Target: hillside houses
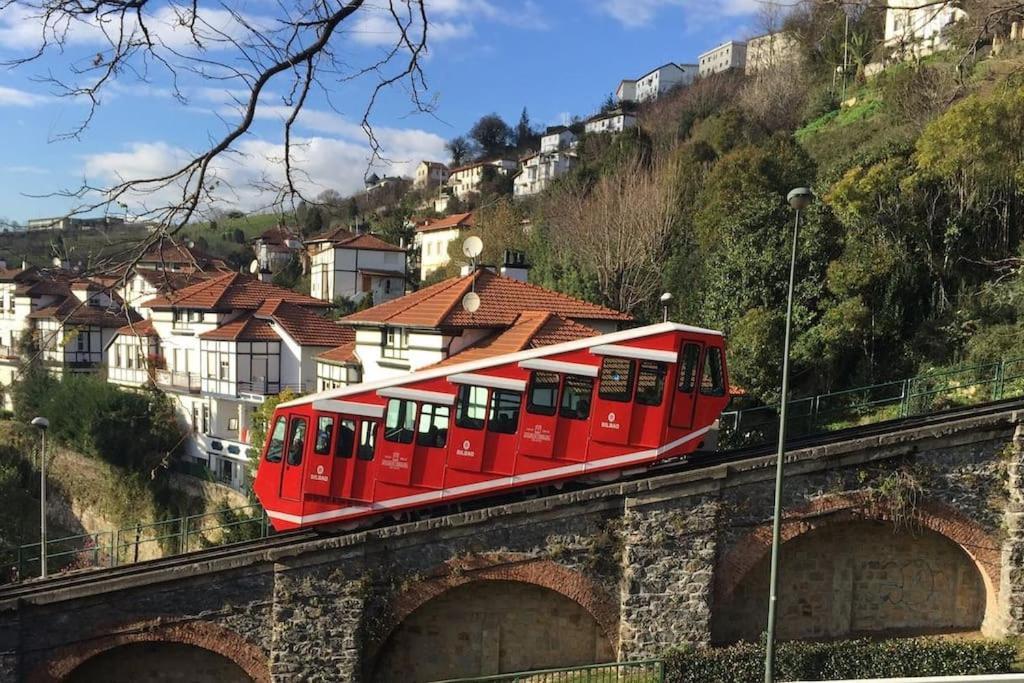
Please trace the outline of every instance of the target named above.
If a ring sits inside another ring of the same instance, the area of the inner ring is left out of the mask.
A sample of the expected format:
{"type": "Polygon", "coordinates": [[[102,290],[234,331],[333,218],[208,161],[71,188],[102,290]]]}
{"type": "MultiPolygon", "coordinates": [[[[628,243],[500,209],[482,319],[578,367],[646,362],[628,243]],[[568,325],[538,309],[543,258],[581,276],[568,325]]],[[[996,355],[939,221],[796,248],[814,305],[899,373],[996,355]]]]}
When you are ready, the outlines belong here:
{"type": "Polygon", "coordinates": [[[655,99],[673,88],[691,83],[698,73],[697,65],[689,64],[677,64],[671,62],[658,67],[636,79],[625,79],[620,82],[616,92],[618,102],[644,102],[655,99]]]}
{"type": "Polygon", "coordinates": [[[476,162],[451,169],[447,182],[447,186],[456,198],[465,199],[471,194],[480,192],[481,185],[484,181],[497,175],[511,176],[519,169],[518,161],[511,159],[493,159],[476,162]]]}
{"type": "Polygon", "coordinates": [[[406,281],[406,250],[367,233],[354,233],[343,227],[337,227],[308,239],[306,245],[311,280],[310,291],[312,297],[327,302],[334,302],[338,297],[357,302],[368,296],[372,296],[374,302],[382,302],[404,294],[406,281]]]}
{"type": "Polygon", "coordinates": [[[417,165],[413,182],[414,189],[427,189],[439,187],[445,183],[449,177],[449,171],[448,166],[440,162],[423,160],[417,165]]]}
{"type": "Polygon", "coordinates": [[[952,2],[938,3],[923,3],[918,0],[890,0],[886,13],[884,37],[885,46],[901,57],[920,57],[949,48],[949,27],[967,16],[966,12],[952,2]]]}
{"type": "Polygon", "coordinates": [[[728,41],[698,56],[699,75],[703,77],[733,69],[744,71],[747,57],[747,43],[739,41],[728,41]]]}
{"type": "Polygon", "coordinates": [[[465,232],[476,225],[472,211],[448,216],[427,222],[416,227],[415,231],[414,244],[420,253],[420,279],[424,280],[433,272],[449,264],[449,245],[453,242],[459,240],[465,232]]]}
{"type": "Polygon", "coordinates": [[[571,170],[577,161],[575,150],[577,138],[566,126],[550,127],[541,139],[540,151],[520,160],[521,168],[514,178],[513,185],[513,193],[515,197],[523,197],[537,194],[545,190],[554,179],[563,176],[571,170]]]}
{"type": "Polygon", "coordinates": [[[621,109],[616,109],[609,111],[600,113],[591,117],[586,120],[584,129],[587,134],[618,133],[637,126],[637,119],[634,114],[626,112],[621,109]]]}

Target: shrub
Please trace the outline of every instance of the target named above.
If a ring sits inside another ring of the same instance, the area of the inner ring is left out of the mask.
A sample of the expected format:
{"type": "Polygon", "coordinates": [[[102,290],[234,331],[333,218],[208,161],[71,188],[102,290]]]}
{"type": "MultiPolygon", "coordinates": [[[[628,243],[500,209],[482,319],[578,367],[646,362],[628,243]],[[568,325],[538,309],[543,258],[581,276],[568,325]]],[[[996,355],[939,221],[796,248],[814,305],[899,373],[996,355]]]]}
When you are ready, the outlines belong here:
{"type": "MultiPolygon", "coordinates": [[[[1007,642],[987,641],[949,640],[933,638],[914,638],[879,641],[852,640],[823,643],[789,642],[780,644],[777,651],[776,673],[779,680],[832,680],[902,676],[976,675],[1010,672],[1016,655],[1015,648],[1007,642]]],[[[742,643],[726,647],[709,649],[681,648],[670,651],[665,657],[665,680],[671,683],[709,683],[759,680],[763,675],[764,648],[762,644],[742,643]]]]}

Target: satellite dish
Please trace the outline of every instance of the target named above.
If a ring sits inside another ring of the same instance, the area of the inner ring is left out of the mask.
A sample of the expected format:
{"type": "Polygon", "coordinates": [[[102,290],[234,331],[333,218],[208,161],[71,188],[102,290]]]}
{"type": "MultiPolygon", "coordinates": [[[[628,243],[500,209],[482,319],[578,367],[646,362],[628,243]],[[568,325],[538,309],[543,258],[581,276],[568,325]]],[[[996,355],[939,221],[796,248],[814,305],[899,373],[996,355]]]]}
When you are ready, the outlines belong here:
{"type": "Polygon", "coordinates": [[[62,264],[60,257],[56,256],[54,256],[51,261],[52,265],[56,268],[60,268],[62,264]]]}
{"type": "MultiPolygon", "coordinates": [[[[468,292],[462,299],[462,305],[465,310],[470,313],[474,313],[479,309],[481,302],[479,295],[474,292],[468,292]]],[[[479,239],[477,238],[469,238],[472,239],[479,239]]]]}
{"type": "Polygon", "coordinates": [[[482,253],[483,245],[482,240],[476,236],[470,236],[463,242],[463,254],[469,258],[474,259],[482,253]]]}
{"type": "Polygon", "coordinates": [[[254,259],[251,262],[249,266],[249,272],[254,275],[259,273],[260,267],[259,261],[254,259]]]}
{"type": "Polygon", "coordinates": [[[191,240],[188,240],[186,244],[186,246],[190,249],[194,248],[195,246],[195,242],[191,240]]]}

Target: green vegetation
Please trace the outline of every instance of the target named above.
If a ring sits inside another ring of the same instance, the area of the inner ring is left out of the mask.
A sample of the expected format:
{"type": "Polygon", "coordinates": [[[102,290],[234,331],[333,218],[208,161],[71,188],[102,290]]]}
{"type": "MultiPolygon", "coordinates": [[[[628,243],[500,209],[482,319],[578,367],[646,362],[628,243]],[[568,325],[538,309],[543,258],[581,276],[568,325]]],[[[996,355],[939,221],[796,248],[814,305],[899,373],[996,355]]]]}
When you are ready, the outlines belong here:
{"type": "MultiPolygon", "coordinates": [[[[1017,653],[1016,647],[1008,642],[976,640],[956,640],[933,638],[914,638],[877,641],[853,640],[822,643],[802,642],[785,642],[778,646],[776,674],[780,680],[830,680],[912,676],[936,676],[992,674],[1012,672],[1017,653]]],[[[764,646],[751,643],[741,643],[729,647],[705,649],[683,648],[671,651],[665,658],[665,680],[669,683],[756,681],[763,676],[764,646]]]]}

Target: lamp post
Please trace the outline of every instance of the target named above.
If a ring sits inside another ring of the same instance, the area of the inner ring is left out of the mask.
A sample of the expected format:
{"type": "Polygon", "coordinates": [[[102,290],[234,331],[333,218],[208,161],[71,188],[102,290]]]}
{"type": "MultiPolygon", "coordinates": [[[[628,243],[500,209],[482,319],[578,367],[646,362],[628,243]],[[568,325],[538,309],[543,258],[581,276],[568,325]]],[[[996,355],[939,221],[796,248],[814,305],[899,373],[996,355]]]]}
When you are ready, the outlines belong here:
{"type": "Polygon", "coordinates": [[[46,417],[36,417],[31,420],[31,424],[39,429],[41,437],[40,460],[40,499],[41,503],[40,516],[40,554],[41,578],[47,578],[47,556],[46,541],[47,537],[46,526],[46,431],[50,425],[46,417]]]}
{"type": "Polygon", "coordinates": [[[669,306],[673,298],[672,292],[664,292],[660,297],[660,301],[663,307],[663,321],[668,323],[669,306]]]}
{"type": "Polygon", "coordinates": [[[776,618],[778,573],[780,549],[781,503],[785,446],[787,405],[789,386],[789,365],[797,247],[800,227],[801,211],[811,204],[813,196],[809,188],[802,187],[792,190],[787,196],[787,201],[796,213],[792,239],[790,269],[784,341],[780,417],[777,452],[771,554],[769,595],[765,663],[765,683],[774,683],[775,630],[776,618]]]}

